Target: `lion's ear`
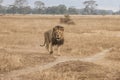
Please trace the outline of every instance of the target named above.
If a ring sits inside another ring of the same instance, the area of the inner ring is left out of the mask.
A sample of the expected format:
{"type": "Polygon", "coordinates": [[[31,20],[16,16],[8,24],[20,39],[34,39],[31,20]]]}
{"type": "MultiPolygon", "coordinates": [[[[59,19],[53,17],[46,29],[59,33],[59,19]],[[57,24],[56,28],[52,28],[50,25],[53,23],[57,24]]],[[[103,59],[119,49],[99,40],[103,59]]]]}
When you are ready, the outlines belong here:
{"type": "Polygon", "coordinates": [[[63,27],[59,29],[62,31],[64,31],[64,27],[63,27]]]}
{"type": "Polygon", "coordinates": [[[53,31],[57,31],[55,30],[59,29],[59,26],[55,26],[53,29],[53,31]]]}
{"type": "Polygon", "coordinates": [[[56,31],[56,28],[54,26],[53,31],[56,31]]]}

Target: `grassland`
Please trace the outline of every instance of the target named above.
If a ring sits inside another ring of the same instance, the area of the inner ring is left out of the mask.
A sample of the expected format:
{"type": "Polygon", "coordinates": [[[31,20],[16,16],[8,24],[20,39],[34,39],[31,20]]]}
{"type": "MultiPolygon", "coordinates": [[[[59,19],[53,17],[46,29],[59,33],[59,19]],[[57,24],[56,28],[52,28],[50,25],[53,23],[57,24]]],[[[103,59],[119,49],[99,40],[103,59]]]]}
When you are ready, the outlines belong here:
{"type": "Polygon", "coordinates": [[[39,45],[43,43],[44,38],[43,37],[43,33],[47,30],[52,28],[56,25],[61,25],[65,27],[65,43],[62,48],[61,51],[61,56],[76,56],[81,58],[89,56],[91,56],[106,49],[113,48],[113,50],[106,56],[105,60],[97,63],[101,64],[99,65],[95,63],[79,62],[80,61],[72,62],[67,62],[59,64],[52,68],[48,70],[46,70],[42,72],[38,72],[32,73],[28,75],[23,75],[22,78],[24,80],[28,80],[26,79],[33,80],[105,80],[103,79],[110,80],[115,80],[120,79],[119,72],[114,73],[114,68],[115,68],[119,71],[120,71],[120,62],[119,64],[120,56],[120,26],[120,16],[79,16],[75,15],[71,16],[71,17],[75,23],[75,25],[70,25],[60,24],[59,19],[64,16],[60,15],[13,15],[7,15],[3,16],[0,16],[0,69],[0,73],[6,73],[11,71],[25,68],[48,63],[53,61],[56,59],[55,55],[57,55],[56,51],[53,55],[49,55],[45,49],[40,47],[39,45]],[[112,70],[107,69],[105,65],[109,66],[113,64],[116,64],[117,61],[117,65],[116,67],[112,67],[112,70]],[[107,61],[113,62],[109,64],[107,64],[107,63],[107,61]],[[109,76],[114,76],[115,74],[117,77],[111,77],[109,76]],[[107,74],[109,75],[106,79],[107,74]]]}

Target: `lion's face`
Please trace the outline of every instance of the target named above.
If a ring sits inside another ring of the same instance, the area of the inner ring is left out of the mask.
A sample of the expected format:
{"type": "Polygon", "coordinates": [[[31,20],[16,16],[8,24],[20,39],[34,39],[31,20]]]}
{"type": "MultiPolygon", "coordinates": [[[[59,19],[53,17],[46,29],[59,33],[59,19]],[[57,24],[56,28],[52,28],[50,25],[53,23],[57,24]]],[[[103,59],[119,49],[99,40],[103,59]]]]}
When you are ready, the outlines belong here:
{"type": "Polygon", "coordinates": [[[61,26],[55,26],[57,27],[53,28],[53,31],[55,39],[58,41],[64,38],[64,28],[61,26]]]}

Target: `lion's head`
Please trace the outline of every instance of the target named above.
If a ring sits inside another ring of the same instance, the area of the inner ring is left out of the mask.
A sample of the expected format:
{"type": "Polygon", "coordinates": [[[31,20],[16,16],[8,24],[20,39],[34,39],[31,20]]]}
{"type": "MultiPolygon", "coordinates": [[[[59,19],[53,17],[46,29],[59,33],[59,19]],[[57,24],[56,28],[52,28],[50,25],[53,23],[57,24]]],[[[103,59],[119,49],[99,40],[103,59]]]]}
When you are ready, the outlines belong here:
{"type": "Polygon", "coordinates": [[[55,26],[53,29],[53,44],[56,44],[54,45],[59,44],[63,44],[64,40],[64,27],[60,26],[55,26]]]}
{"type": "Polygon", "coordinates": [[[60,40],[64,38],[64,27],[60,26],[55,26],[53,29],[53,33],[56,40],[60,40]]]}

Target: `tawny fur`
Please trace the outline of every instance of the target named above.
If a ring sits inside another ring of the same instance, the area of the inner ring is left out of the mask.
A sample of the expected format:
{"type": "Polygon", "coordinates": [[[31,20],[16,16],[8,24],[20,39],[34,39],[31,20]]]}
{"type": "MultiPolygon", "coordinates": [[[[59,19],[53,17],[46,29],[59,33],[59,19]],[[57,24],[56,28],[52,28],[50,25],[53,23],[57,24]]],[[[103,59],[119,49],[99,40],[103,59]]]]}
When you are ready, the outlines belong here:
{"type": "Polygon", "coordinates": [[[53,46],[57,46],[58,48],[58,54],[60,54],[60,50],[59,52],[60,48],[60,46],[64,44],[64,28],[61,26],[55,26],[53,29],[49,30],[44,33],[44,44],[39,46],[43,47],[44,45],[51,55],[53,52],[53,46]]]}

